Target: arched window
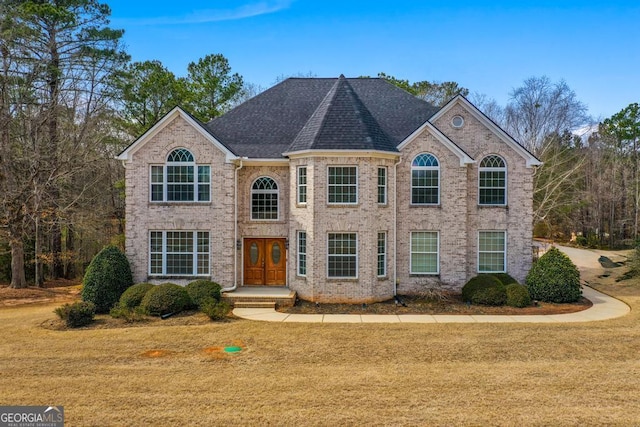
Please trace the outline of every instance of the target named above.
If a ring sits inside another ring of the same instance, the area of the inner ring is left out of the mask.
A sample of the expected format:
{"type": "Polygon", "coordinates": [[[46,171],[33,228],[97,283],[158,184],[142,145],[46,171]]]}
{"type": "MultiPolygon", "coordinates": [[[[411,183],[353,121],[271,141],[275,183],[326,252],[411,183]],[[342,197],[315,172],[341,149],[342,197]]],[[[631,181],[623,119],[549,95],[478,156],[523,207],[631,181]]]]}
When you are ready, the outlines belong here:
{"type": "Polygon", "coordinates": [[[172,151],[168,154],[166,164],[162,165],[151,165],[151,201],[164,202],[210,202],[210,165],[197,165],[193,155],[190,151],[184,148],[179,148],[172,151]]]}
{"type": "Polygon", "coordinates": [[[278,220],[278,188],[276,183],[271,177],[258,177],[253,183],[251,189],[251,219],[256,220],[278,220]]]}
{"type": "Polygon", "coordinates": [[[479,169],[479,205],[493,205],[502,206],[506,205],[506,164],[503,158],[497,155],[489,155],[482,159],[479,169]]]}
{"type": "Polygon", "coordinates": [[[411,203],[415,205],[435,205],[439,204],[439,195],[440,191],[439,182],[439,175],[440,169],[438,159],[432,154],[426,152],[415,157],[411,166],[411,203]]]}

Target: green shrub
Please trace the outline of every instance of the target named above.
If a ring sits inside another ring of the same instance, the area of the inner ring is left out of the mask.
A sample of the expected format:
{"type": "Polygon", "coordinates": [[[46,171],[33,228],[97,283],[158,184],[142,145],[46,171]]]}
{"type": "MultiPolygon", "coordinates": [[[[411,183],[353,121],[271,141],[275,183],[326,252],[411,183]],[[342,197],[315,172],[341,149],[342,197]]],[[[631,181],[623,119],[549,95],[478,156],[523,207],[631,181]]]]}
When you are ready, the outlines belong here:
{"type": "Polygon", "coordinates": [[[506,286],[506,305],[513,307],[522,308],[531,305],[531,299],[528,288],[525,286],[517,283],[513,283],[506,286]]]}
{"type": "Polygon", "coordinates": [[[216,301],[220,301],[221,295],[221,286],[217,283],[206,280],[197,280],[190,283],[185,287],[192,301],[195,308],[200,308],[205,301],[209,299],[213,299],[216,301]]]}
{"type": "Polygon", "coordinates": [[[526,284],[528,288],[532,299],[546,302],[563,303],[576,302],[581,296],[580,281],[580,277],[578,269],[568,257],[554,246],[542,256],[533,266],[526,278],[526,284]]]}
{"type": "Polygon", "coordinates": [[[144,312],[141,307],[137,307],[129,308],[125,306],[117,305],[111,309],[109,313],[111,317],[119,319],[123,319],[127,323],[131,323],[146,320],[146,316],[144,312]]]}
{"type": "Polygon", "coordinates": [[[123,292],[133,284],[133,280],[129,263],[125,255],[116,246],[107,246],[95,256],[88,267],[83,280],[82,295],[82,300],[94,303],[98,313],[107,313],[118,301],[123,292]]]}
{"type": "Polygon", "coordinates": [[[214,299],[205,299],[202,303],[200,310],[208,316],[212,320],[222,320],[226,318],[231,309],[230,305],[225,301],[217,301],[214,299]]]}
{"type": "Polygon", "coordinates": [[[154,285],[150,283],[139,283],[133,285],[126,289],[120,297],[119,302],[119,306],[130,309],[136,307],[140,305],[142,300],[145,295],[154,285]]]}
{"type": "Polygon", "coordinates": [[[502,288],[504,291],[504,286],[500,280],[490,274],[479,274],[471,279],[466,283],[462,289],[462,297],[465,302],[473,302],[473,297],[479,290],[484,289],[495,287],[502,288]]]}
{"type": "Polygon", "coordinates": [[[507,273],[492,273],[491,275],[495,277],[502,282],[502,284],[506,286],[513,283],[518,283],[518,281],[507,273]]]}
{"type": "Polygon", "coordinates": [[[178,313],[191,306],[192,302],[187,291],[184,287],[171,283],[165,283],[151,288],[142,299],[140,307],[148,314],[158,316],[171,313],[178,313]]]}
{"type": "Polygon", "coordinates": [[[67,326],[74,328],[87,325],[93,322],[96,311],[96,306],[91,302],[79,301],[72,304],[64,304],[63,306],[57,307],[54,311],[59,317],[60,319],[64,320],[67,326]]]}
{"type": "Polygon", "coordinates": [[[504,286],[500,285],[501,286],[493,286],[481,289],[478,290],[472,297],[471,302],[475,304],[491,306],[503,306],[506,302],[506,295],[504,286]]]}

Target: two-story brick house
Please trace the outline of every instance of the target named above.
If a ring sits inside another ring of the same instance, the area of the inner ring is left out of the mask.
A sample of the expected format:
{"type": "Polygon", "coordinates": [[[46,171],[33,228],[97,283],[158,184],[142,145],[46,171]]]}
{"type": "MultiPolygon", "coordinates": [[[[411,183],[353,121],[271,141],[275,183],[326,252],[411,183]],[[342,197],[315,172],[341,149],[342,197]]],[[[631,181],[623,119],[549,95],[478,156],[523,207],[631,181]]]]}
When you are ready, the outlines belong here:
{"type": "Polygon", "coordinates": [[[286,286],[310,301],[368,302],[389,299],[396,293],[413,293],[426,283],[437,281],[447,288],[459,290],[468,279],[481,272],[507,272],[522,281],[531,265],[533,173],[540,162],[461,95],[439,109],[378,78],[347,79],[342,76],[336,79],[290,78],[204,125],[179,108],[175,108],[118,156],[126,168],[126,250],[136,281],[186,283],[199,277],[209,278],[230,289],[242,286],[286,286]]]}

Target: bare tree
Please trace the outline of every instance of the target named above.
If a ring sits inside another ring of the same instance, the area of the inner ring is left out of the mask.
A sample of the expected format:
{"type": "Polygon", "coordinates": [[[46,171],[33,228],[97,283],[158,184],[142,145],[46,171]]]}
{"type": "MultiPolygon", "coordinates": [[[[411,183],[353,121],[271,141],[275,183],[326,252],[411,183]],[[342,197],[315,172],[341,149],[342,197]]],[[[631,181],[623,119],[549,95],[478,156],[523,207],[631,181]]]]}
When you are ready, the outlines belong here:
{"type": "Polygon", "coordinates": [[[522,86],[513,90],[509,101],[505,109],[503,126],[510,134],[530,151],[540,157],[544,157],[543,151],[545,147],[543,143],[549,135],[560,135],[578,128],[592,121],[588,115],[586,105],[579,101],[574,91],[562,80],[554,84],[546,75],[541,77],[531,77],[525,80],[522,86]]]}

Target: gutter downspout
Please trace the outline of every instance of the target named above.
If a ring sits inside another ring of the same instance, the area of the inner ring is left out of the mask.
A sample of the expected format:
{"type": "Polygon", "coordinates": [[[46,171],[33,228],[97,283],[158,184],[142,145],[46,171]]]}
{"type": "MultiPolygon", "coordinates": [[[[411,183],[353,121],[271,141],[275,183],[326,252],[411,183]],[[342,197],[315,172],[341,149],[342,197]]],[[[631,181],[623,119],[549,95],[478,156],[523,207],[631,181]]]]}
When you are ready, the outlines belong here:
{"type": "Polygon", "coordinates": [[[397,180],[398,175],[397,170],[398,165],[402,162],[402,157],[400,156],[398,161],[394,165],[394,197],[395,201],[394,205],[394,234],[393,232],[394,238],[393,242],[394,262],[393,285],[393,296],[395,297],[397,294],[398,279],[397,276],[397,220],[398,203],[397,180]]]}
{"type": "Polygon", "coordinates": [[[238,264],[238,250],[237,246],[238,236],[238,171],[244,167],[242,163],[243,159],[241,156],[239,159],[239,165],[234,170],[234,237],[233,246],[234,258],[234,279],[232,287],[221,289],[221,292],[231,292],[236,290],[238,285],[238,264]]]}

